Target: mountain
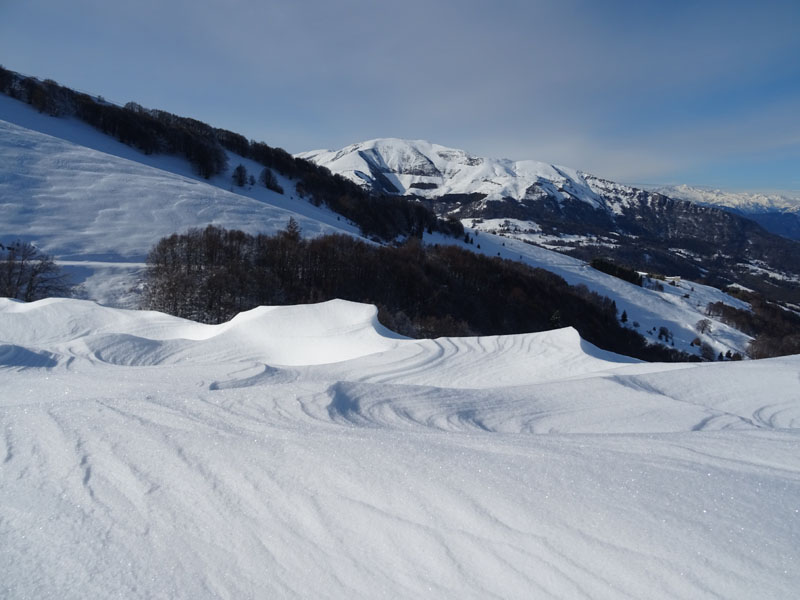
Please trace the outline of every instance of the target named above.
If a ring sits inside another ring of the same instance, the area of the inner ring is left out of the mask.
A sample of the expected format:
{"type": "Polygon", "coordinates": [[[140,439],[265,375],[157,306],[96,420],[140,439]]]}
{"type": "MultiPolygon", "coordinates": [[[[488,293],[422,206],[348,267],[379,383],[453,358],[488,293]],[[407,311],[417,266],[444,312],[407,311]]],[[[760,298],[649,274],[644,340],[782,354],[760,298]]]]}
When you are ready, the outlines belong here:
{"type": "Polygon", "coordinates": [[[296,156],[315,162],[356,183],[381,192],[402,195],[414,195],[429,199],[450,196],[480,195],[485,202],[500,201],[510,197],[519,200],[553,197],[561,201],[577,198],[593,207],[602,206],[602,200],[592,191],[581,172],[534,161],[516,161],[475,157],[465,152],[420,140],[413,141],[390,138],[373,140],[349,146],[338,151],[314,151],[301,153],[296,156]]]}
{"type": "Polygon", "coordinates": [[[800,240],[800,194],[778,193],[771,194],[743,192],[730,192],[717,189],[683,185],[673,186],[648,186],[648,189],[673,197],[732,211],[753,220],[772,233],[796,240],[800,240]]]}
{"type": "Polygon", "coordinates": [[[749,219],[722,209],[614,182],[573,169],[532,161],[516,161],[475,157],[463,151],[421,141],[377,139],[332,151],[315,151],[298,154],[366,188],[418,199],[442,217],[458,218],[465,225],[534,243],[588,260],[603,255],[643,271],[669,273],[723,286],[738,283],[776,298],[800,303],[800,243],[770,233],[749,219]]]}
{"type": "MultiPolygon", "coordinates": [[[[360,237],[359,228],[324,205],[318,206],[298,194],[296,180],[277,175],[286,193],[280,194],[260,185],[238,187],[231,182],[232,165],[244,164],[249,172],[257,172],[258,163],[226,150],[228,170],[207,179],[197,174],[186,159],[172,155],[143,153],[72,117],[50,117],[19,101],[0,94],[0,229],[0,243],[22,238],[54,256],[82,286],[82,295],[112,306],[135,307],[140,304],[140,279],[147,253],[160,238],[210,224],[257,233],[275,233],[283,229],[291,217],[299,223],[306,238],[332,233],[360,237]]],[[[585,262],[515,239],[470,229],[470,243],[438,232],[424,233],[424,240],[432,244],[453,244],[487,256],[512,260],[552,272],[573,286],[579,285],[614,300],[620,313],[626,312],[629,327],[639,330],[648,341],[698,355],[700,348],[691,344],[698,336],[694,324],[705,317],[705,306],[716,301],[742,309],[748,305],[714,288],[682,280],[660,290],[637,286],[589,267],[585,262]],[[661,327],[670,331],[670,341],[658,337],[661,327]]],[[[712,317],[713,329],[702,337],[716,353],[745,353],[751,337],[712,317]]]]}
{"type": "MultiPolygon", "coordinates": [[[[27,303],[0,297],[0,524],[0,598],[444,598],[794,598],[799,588],[797,499],[800,495],[798,357],[715,363],[646,363],[603,350],[568,327],[535,333],[410,339],[387,330],[373,305],[337,300],[297,306],[259,306],[213,326],[153,311],[114,308],[86,300],[53,298],[27,303]]],[[[325,189],[343,190],[353,212],[409,217],[402,229],[441,253],[508,268],[541,267],[590,292],[608,296],[648,340],[688,350],[696,336],[715,352],[745,348],[750,338],[713,316],[698,330],[709,303],[723,302],[748,314],[748,304],[709,286],[674,278],[660,288],[639,286],[595,269],[581,260],[515,239],[469,228],[458,239],[435,227],[418,229],[424,198],[398,202],[362,193],[319,168],[280,156],[273,187],[233,181],[239,164],[256,175],[262,167],[248,141],[193,124],[213,137],[191,148],[213,149],[218,171],[203,174],[186,154],[139,150],[71,115],[56,116],[0,94],[0,243],[19,238],[34,243],[84,279],[86,297],[122,304],[136,299],[137,272],[149,249],[167,234],[209,224],[275,234],[293,217],[308,238],[334,232],[333,238],[385,250],[375,225],[353,223],[324,199],[325,189]]],[[[521,290],[511,290],[486,311],[500,317],[518,307],[521,290]]],[[[412,256],[421,246],[413,239],[397,249],[412,256]]],[[[138,119],[138,108],[115,116],[138,119]]],[[[193,253],[192,271],[206,267],[193,253]]],[[[225,273],[249,282],[252,273],[225,273]]]]}

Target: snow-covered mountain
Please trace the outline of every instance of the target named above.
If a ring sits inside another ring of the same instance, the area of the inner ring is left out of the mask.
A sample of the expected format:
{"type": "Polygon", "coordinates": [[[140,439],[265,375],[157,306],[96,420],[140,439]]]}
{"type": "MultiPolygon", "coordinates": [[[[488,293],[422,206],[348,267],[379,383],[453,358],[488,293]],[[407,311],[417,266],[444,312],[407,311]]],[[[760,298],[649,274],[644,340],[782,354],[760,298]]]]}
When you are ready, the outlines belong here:
{"type": "Polygon", "coordinates": [[[646,186],[652,190],[676,198],[688,200],[699,203],[728,208],[747,213],[781,212],[800,213],[800,194],[796,195],[784,193],[733,192],[712,188],[684,185],[674,185],[670,186],[646,186]]]}
{"type": "MultiPolygon", "coordinates": [[[[532,334],[411,340],[380,325],[375,306],[337,300],[305,306],[257,307],[215,326],[154,312],[123,310],[84,300],[50,298],[28,304],[0,297],[0,597],[7,598],[465,598],[794,598],[800,585],[798,499],[800,492],[798,357],[743,362],[666,364],[645,363],[599,349],[568,328],[532,334]]],[[[0,95],[0,242],[21,238],[34,243],[86,279],[86,297],[124,305],[147,251],[161,236],[210,223],[252,231],[276,232],[293,216],[307,235],[337,232],[357,236],[357,228],[299,195],[292,180],[281,178],[284,196],[258,186],[232,186],[229,171],[207,181],[194,175],[185,159],[139,153],[73,119],[49,117],[0,95]]],[[[643,288],[593,269],[581,260],[515,239],[468,227],[468,241],[433,232],[424,239],[543,268],[614,300],[632,326],[657,344],[656,328],[668,328],[675,347],[692,352],[689,341],[698,336],[716,352],[742,351],[750,338],[714,319],[702,334],[695,327],[709,301],[748,306],[715,288],[677,279],[660,290],[643,288]]],[[[593,208],[565,178],[560,202],[593,208]]],[[[258,165],[229,152],[229,162],[257,173],[258,165]]],[[[613,184],[592,183],[637,203],[613,184]]]]}
{"type": "Polygon", "coordinates": [[[450,148],[421,140],[412,141],[393,138],[385,138],[354,144],[337,151],[321,150],[306,152],[296,155],[329,169],[360,185],[386,193],[434,198],[449,195],[466,195],[479,194],[486,200],[521,199],[537,199],[545,197],[555,197],[563,200],[577,198],[595,207],[604,205],[602,198],[594,192],[585,175],[579,171],[531,160],[521,161],[475,157],[462,150],[450,148]]]}
{"type": "Polygon", "coordinates": [[[799,245],[760,228],[751,220],[714,206],[614,182],[573,169],[534,161],[516,161],[475,157],[463,151],[426,142],[388,138],[354,144],[336,151],[311,151],[300,155],[358,184],[381,193],[413,196],[428,204],[440,216],[459,218],[465,225],[534,243],[588,260],[601,254],[643,270],[676,274],[695,279],[706,277],[729,283],[746,281],[747,286],[769,294],[769,286],[800,282],[799,245]],[[772,275],[769,285],[762,284],[765,272],[772,275]]]}

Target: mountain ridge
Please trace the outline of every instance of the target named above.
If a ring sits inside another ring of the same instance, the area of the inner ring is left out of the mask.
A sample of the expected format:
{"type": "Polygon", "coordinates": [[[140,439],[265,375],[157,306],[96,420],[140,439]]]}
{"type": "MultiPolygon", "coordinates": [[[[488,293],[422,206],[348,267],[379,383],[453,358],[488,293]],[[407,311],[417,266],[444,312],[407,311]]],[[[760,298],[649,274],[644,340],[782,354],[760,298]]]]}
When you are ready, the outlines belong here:
{"type": "Polygon", "coordinates": [[[800,243],[769,232],[753,220],[735,212],[615,182],[574,169],[535,161],[516,161],[476,157],[464,151],[423,141],[380,138],[351,145],[337,151],[315,151],[298,154],[365,188],[412,197],[431,207],[437,216],[460,219],[464,225],[517,238],[587,260],[604,255],[642,271],[668,273],[723,286],[739,283],[763,293],[796,303],[800,302],[800,268],[795,257],[800,255],[800,243]]]}
{"type": "Polygon", "coordinates": [[[753,192],[733,192],[709,187],[682,185],[672,186],[645,186],[646,188],[672,197],[691,201],[699,204],[718,207],[743,216],[756,222],[769,232],[794,240],[800,240],[800,192],[777,192],[773,193],[753,192]]]}

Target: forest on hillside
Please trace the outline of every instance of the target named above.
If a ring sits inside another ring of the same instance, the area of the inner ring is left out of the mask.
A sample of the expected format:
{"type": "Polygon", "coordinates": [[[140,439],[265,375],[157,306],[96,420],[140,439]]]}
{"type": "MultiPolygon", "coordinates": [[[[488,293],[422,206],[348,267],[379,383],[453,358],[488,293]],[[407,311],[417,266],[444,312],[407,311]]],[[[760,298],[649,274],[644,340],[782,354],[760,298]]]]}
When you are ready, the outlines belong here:
{"type": "Polygon", "coordinates": [[[294,157],[284,150],[250,140],[239,134],[214,127],[194,119],[178,116],[165,111],[145,108],[134,102],[120,107],[101,98],[75,91],[50,80],[41,81],[0,67],[0,92],[29,104],[41,112],[54,116],[73,116],[110,136],[147,154],[174,154],[186,158],[200,176],[207,179],[228,169],[226,150],[258,162],[267,172],[261,183],[275,190],[272,170],[297,182],[298,195],[317,205],[324,205],[358,225],[364,236],[384,241],[413,236],[420,237],[426,232],[438,231],[447,235],[464,236],[463,226],[458,220],[438,218],[430,209],[414,199],[373,195],[348,180],[308,161],[294,157]]]}
{"type": "Polygon", "coordinates": [[[570,286],[554,273],[495,257],[486,257],[449,245],[424,245],[414,237],[401,246],[378,246],[343,235],[328,235],[305,241],[292,220],[286,230],[274,235],[256,235],[212,226],[162,238],[149,253],[144,307],[207,323],[219,323],[255,306],[312,303],[336,298],[378,305],[380,321],[392,330],[410,337],[517,334],[573,326],[585,339],[602,348],[637,358],[662,361],[693,360],[693,356],[658,345],[649,345],[641,335],[620,325],[615,303],[581,286],[570,286]]]}

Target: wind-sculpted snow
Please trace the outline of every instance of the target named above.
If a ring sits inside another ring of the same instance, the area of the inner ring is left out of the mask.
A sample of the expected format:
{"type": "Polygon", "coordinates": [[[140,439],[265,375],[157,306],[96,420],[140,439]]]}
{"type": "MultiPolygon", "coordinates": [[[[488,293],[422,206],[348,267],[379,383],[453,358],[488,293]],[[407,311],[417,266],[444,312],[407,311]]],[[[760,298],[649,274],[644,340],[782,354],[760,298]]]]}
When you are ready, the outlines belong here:
{"type": "Polygon", "coordinates": [[[219,326],[202,325],[156,313],[117,310],[77,300],[49,300],[28,304],[2,299],[0,313],[0,596],[11,598],[285,598],[794,598],[799,587],[800,517],[800,357],[738,363],[665,365],[641,363],[595,349],[570,330],[502,337],[408,340],[381,328],[374,307],[339,301],[309,306],[258,308],[219,326]]]}
{"type": "Polygon", "coordinates": [[[229,322],[219,325],[200,324],[155,312],[121,310],[98,306],[91,302],[48,299],[29,304],[0,298],[0,310],[4,320],[3,336],[17,344],[47,343],[73,358],[125,366],[158,366],[190,361],[200,364],[252,361],[282,365],[306,365],[341,361],[391,348],[403,339],[378,324],[376,307],[336,300],[309,307],[260,307],[238,315],[229,322]]]}
{"type": "Polygon", "coordinates": [[[5,344],[0,344],[0,368],[34,368],[51,367],[56,366],[57,362],[54,357],[50,353],[40,352],[15,345],[5,344]]]}

